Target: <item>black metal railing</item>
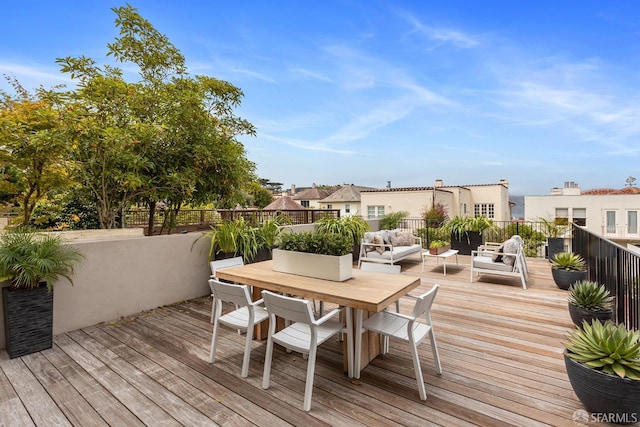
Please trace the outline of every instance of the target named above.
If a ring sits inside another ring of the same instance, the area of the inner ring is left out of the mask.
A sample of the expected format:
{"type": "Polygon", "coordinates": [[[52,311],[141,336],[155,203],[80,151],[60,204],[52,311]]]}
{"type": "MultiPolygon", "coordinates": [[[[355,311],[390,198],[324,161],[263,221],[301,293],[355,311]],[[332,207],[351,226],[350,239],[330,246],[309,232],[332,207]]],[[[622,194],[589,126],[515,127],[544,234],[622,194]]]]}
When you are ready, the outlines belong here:
{"type": "MultiPolygon", "coordinates": [[[[483,241],[488,242],[502,242],[514,235],[519,235],[523,238],[525,246],[525,255],[528,257],[546,257],[546,244],[547,238],[543,231],[544,227],[543,222],[525,221],[494,221],[494,228],[483,231],[483,241]]],[[[436,240],[440,238],[439,234],[440,224],[434,221],[428,221],[422,218],[405,218],[399,223],[399,227],[410,230],[415,234],[422,237],[423,245],[426,248],[432,240],[436,240]]],[[[567,233],[567,240],[571,237],[570,233],[567,233]]]]}
{"type": "Polygon", "coordinates": [[[573,252],[582,256],[588,264],[588,280],[603,284],[615,298],[615,305],[614,314],[617,322],[624,323],[627,329],[640,330],[640,256],[626,248],[607,239],[592,233],[582,227],[573,225],[573,252]]]}

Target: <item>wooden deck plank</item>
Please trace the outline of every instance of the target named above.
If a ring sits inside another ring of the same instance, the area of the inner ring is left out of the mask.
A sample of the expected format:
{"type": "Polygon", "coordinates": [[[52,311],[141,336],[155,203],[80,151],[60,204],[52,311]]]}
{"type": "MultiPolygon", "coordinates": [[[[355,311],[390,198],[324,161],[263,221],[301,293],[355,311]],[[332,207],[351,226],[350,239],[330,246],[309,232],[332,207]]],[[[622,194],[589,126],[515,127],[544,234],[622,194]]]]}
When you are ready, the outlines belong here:
{"type": "Polygon", "coordinates": [[[26,365],[23,358],[16,358],[0,361],[2,369],[14,388],[16,393],[20,398],[30,417],[36,425],[41,425],[72,426],[62,411],[49,395],[26,365]]]}
{"type": "Polygon", "coordinates": [[[95,355],[70,338],[67,334],[56,337],[56,342],[61,349],[70,356],[81,366],[99,383],[108,390],[123,404],[145,424],[165,425],[169,426],[174,425],[178,427],[179,423],[152,401],[152,400],[130,384],[123,378],[103,363],[100,359],[101,355],[95,355]]]}
{"type": "Polygon", "coordinates": [[[68,381],[56,367],[45,357],[43,353],[35,353],[23,358],[23,361],[68,419],[74,425],[81,425],[106,426],[107,424],[98,414],[94,408],[84,398],[76,389],[72,387],[68,381]]]}
{"type": "MultiPolygon", "coordinates": [[[[116,398],[112,393],[101,384],[75,361],[64,352],[55,343],[54,348],[43,353],[44,356],[56,367],[69,383],[93,407],[102,419],[110,425],[143,426],[143,423],[116,398]]],[[[95,420],[94,423],[99,423],[99,420],[95,420]]]]}
{"type": "Polygon", "coordinates": [[[3,363],[9,359],[7,352],[0,352],[0,425],[5,426],[27,426],[34,425],[29,415],[28,411],[22,403],[19,396],[17,395],[11,382],[2,369],[3,363]]]}

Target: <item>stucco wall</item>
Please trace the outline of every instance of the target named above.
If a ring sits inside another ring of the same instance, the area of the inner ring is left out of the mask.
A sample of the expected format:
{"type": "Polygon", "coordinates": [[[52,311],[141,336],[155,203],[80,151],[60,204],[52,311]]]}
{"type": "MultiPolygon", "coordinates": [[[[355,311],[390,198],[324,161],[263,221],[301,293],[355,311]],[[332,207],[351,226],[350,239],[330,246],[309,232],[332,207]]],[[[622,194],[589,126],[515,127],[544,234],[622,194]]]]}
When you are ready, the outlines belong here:
{"type": "MultiPolygon", "coordinates": [[[[201,233],[191,233],[148,237],[110,237],[101,239],[94,234],[90,239],[75,239],[69,241],[83,252],[85,259],[76,270],[73,287],[65,278],[56,283],[54,293],[54,335],[111,320],[161,306],[209,294],[208,282],[209,268],[207,260],[208,240],[203,238],[192,248],[192,244],[201,233]]],[[[5,348],[4,321],[0,313],[0,348],[5,348]]]]}

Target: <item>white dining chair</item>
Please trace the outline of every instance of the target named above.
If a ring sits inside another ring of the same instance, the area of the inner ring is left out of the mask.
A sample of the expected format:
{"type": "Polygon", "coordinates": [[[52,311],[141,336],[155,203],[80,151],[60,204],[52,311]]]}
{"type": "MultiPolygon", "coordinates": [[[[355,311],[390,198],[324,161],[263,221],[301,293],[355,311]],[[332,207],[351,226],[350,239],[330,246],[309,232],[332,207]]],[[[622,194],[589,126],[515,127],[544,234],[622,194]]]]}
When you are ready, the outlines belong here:
{"type": "MultiPolygon", "coordinates": [[[[382,355],[388,351],[388,340],[391,337],[402,340],[408,343],[413,361],[420,399],[426,401],[426,393],[417,347],[428,335],[430,339],[437,374],[442,373],[433,326],[430,314],[431,308],[439,287],[436,283],[428,292],[418,296],[406,295],[417,299],[411,315],[407,315],[384,310],[363,321],[363,328],[380,334],[383,340],[387,342],[382,344],[382,355]],[[426,324],[417,321],[423,314],[426,319],[426,324]]],[[[356,359],[360,356],[361,349],[356,349],[356,359]]]]}
{"type": "Polygon", "coordinates": [[[269,314],[264,306],[262,306],[263,300],[251,301],[248,286],[221,282],[217,279],[209,279],[209,283],[214,299],[214,313],[213,328],[209,361],[211,363],[215,363],[216,357],[216,350],[218,339],[220,324],[242,331],[246,331],[245,345],[241,376],[244,378],[248,376],[250,357],[253,335],[253,330],[255,325],[267,319],[269,314]],[[222,302],[228,302],[236,305],[236,309],[226,314],[222,314],[222,302]]]}
{"type": "MultiPolygon", "coordinates": [[[[244,265],[243,257],[235,257],[218,260],[210,261],[210,268],[211,272],[210,279],[218,279],[217,274],[218,271],[228,268],[240,266],[244,265]]],[[[211,323],[213,323],[214,311],[215,303],[215,299],[212,292],[212,298],[214,298],[212,302],[211,319],[211,323]]]]}
{"type": "Polygon", "coordinates": [[[269,388],[274,342],[290,350],[296,351],[308,356],[307,369],[303,411],[310,411],[317,349],[320,345],[336,334],[347,333],[348,349],[347,360],[350,376],[353,368],[353,339],[350,324],[350,313],[347,309],[347,325],[331,319],[346,309],[343,306],[333,310],[316,320],[313,314],[312,302],[305,299],[284,296],[263,290],[262,294],[266,308],[269,313],[269,330],[268,334],[262,388],[267,389],[269,388]],[[276,317],[287,319],[292,323],[282,330],[276,332],[276,317]]]}

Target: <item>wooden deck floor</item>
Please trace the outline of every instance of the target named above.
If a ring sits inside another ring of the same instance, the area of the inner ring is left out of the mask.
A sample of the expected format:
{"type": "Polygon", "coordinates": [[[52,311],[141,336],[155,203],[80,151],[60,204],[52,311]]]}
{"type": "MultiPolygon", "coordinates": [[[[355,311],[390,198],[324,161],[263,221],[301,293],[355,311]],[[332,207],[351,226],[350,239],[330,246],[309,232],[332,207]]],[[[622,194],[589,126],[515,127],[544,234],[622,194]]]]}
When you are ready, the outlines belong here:
{"type": "MultiPolygon", "coordinates": [[[[56,336],[52,350],[10,360],[5,351],[0,352],[0,425],[14,426],[111,425],[118,426],[159,425],[359,426],[395,425],[414,426],[468,426],[535,425],[574,426],[573,412],[582,408],[568,382],[562,357],[562,343],[571,324],[566,305],[566,293],[554,285],[547,260],[529,259],[532,274],[528,290],[522,290],[518,279],[486,276],[470,285],[468,257],[460,256],[460,266],[448,262],[446,277],[431,259],[423,274],[418,260],[402,262],[403,273],[422,277],[422,290],[428,290],[435,282],[441,285],[432,312],[444,375],[436,376],[429,343],[422,343],[420,351],[428,398],[424,403],[418,397],[410,355],[403,345],[392,341],[390,354],[378,358],[363,370],[360,380],[351,380],[342,372],[342,350],[339,342],[331,340],[319,351],[311,412],[301,411],[307,361],[276,347],[270,390],[261,390],[265,342],[254,341],[249,379],[241,379],[240,372],[244,336],[226,329],[222,332],[218,360],[214,365],[207,363],[211,332],[209,298],[205,297],[56,336]]],[[[408,299],[402,306],[407,309],[411,303],[408,299]]]]}

